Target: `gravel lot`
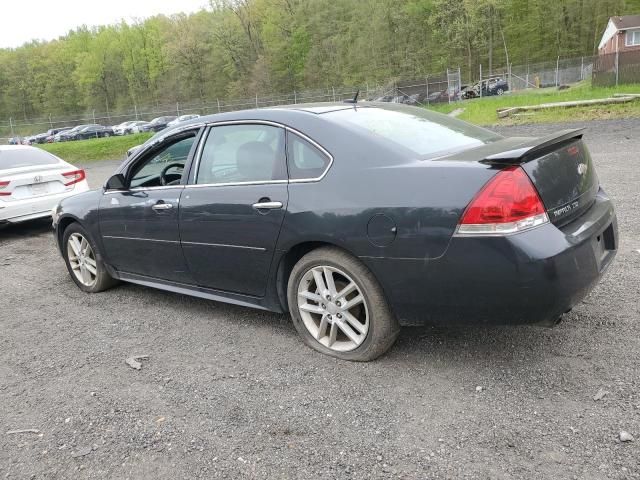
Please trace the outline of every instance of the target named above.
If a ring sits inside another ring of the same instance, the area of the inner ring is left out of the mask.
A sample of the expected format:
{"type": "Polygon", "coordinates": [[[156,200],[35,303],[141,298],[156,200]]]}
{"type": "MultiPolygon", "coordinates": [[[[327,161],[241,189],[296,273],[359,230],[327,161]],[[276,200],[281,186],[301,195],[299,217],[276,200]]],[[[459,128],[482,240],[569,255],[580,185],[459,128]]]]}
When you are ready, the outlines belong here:
{"type": "MultiPolygon", "coordinates": [[[[621,239],[617,260],[597,289],[554,330],[530,327],[405,329],[390,354],[370,364],[343,363],[313,352],[301,343],[288,317],[127,285],[97,295],[85,295],[72,283],[55,248],[47,221],[0,230],[0,478],[420,478],[577,478],[640,478],[640,342],[638,334],[640,275],[640,120],[591,122],[586,133],[602,183],[617,204],[621,239]],[[132,370],[124,360],[135,353],[149,355],[141,370],[132,370]],[[635,442],[619,442],[621,429],[635,435],[635,442]],[[5,433],[16,429],[37,429],[40,433],[5,433]],[[598,401],[593,398],[602,389],[608,393],[598,401]]],[[[117,161],[88,165],[89,182],[96,187],[114,170],[117,161]]],[[[565,127],[547,126],[501,128],[501,133],[513,135],[541,134],[565,127]]]]}

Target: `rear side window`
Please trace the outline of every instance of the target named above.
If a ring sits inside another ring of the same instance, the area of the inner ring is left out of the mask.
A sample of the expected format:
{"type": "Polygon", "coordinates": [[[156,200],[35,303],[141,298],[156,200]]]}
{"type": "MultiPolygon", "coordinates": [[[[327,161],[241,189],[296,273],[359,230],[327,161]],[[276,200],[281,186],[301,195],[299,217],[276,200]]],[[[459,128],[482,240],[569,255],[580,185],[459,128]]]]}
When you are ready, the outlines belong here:
{"type": "Polygon", "coordinates": [[[0,148],[0,171],[4,170],[34,166],[40,166],[57,164],[59,160],[49,153],[37,148],[28,148],[4,149],[0,148]]]}
{"type": "Polygon", "coordinates": [[[284,149],[285,135],[283,128],[260,124],[242,124],[240,125],[227,125],[212,127],[207,137],[202,153],[196,179],[196,184],[215,184],[257,182],[266,182],[286,179],[286,169],[284,149]]]}
{"type": "Polygon", "coordinates": [[[492,132],[443,115],[438,115],[425,109],[400,107],[396,110],[392,106],[384,108],[367,107],[347,109],[324,114],[341,123],[349,123],[366,130],[371,134],[392,142],[412,151],[419,156],[433,157],[480,146],[501,138],[492,132]]]}
{"type": "Polygon", "coordinates": [[[321,151],[311,143],[295,134],[288,133],[287,156],[288,160],[289,178],[293,180],[308,179],[313,179],[322,176],[329,165],[330,159],[321,151]]]}

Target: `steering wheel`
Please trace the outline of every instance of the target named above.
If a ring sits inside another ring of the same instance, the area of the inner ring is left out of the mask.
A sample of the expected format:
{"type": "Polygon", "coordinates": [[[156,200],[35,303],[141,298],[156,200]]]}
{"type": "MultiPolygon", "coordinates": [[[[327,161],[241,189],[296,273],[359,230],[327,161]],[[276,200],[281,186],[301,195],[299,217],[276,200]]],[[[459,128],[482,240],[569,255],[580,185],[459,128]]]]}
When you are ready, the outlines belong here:
{"type": "MultiPolygon", "coordinates": [[[[171,184],[171,183],[177,181],[175,180],[168,181],[166,177],[168,170],[175,167],[176,168],[184,169],[184,165],[181,163],[170,163],[164,167],[160,173],[160,181],[161,185],[165,186],[171,184]]],[[[176,172],[174,175],[178,175],[176,172]]]]}

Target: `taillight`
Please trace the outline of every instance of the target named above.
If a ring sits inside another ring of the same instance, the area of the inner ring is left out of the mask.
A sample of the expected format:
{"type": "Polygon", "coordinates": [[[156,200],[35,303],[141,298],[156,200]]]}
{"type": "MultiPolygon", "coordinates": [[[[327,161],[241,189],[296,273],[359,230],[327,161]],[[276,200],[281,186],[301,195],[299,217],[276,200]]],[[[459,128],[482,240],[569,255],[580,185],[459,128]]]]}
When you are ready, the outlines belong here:
{"type": "Polygon", "coordinates": [[[81,169],[61,174],[66,178],[65,186],[69,186],[74,184],[80,182],[86,178],[85,171],[81,169]]]}
{"type": "Polygon", "coordinates": [[[11,194],[11,192],[7,191],[2,191],[5,190],[7,188],[10,183],[10,181],[0,181],[0,196],[10,196],[11,194]]]}
{"type": "Polygon", "coordinates": [[[504,169],[495,175],[482,189],[470,203],[464,213],[455,234],[465,236],[488,235],[502,235],[520,232],[549,222],[544,205],[536,189],[523,169],[517,166],[512,166],[504,169]]]}

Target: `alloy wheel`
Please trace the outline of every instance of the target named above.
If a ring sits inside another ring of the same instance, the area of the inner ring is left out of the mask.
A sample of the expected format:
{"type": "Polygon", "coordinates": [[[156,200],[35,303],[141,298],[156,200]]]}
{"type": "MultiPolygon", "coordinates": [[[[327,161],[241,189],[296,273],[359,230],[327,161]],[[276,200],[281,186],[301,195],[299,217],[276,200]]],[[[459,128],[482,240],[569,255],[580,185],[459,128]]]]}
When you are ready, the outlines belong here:
{"type": "Polygon", "coordinates": [[[87,287],[92,287],[97,282],[97,264],[94,252],[90,244],[86,238],[79,233],[73,233],[69,238],[67,242],[67,254],[70,266],[77,280],[83,285],[87,287]]]}
{"type": "Polygon", "coordinates": [[[298,286],[297,303],[302,321],[309,333],[322,345],[332,350],[343,352],[354,350],[362,344],[368,335],[370,323],[367,303],[358,284],[343,271],[335,267],[329,266],[316,266],[307,271],[303,276],[298,286]]]}

